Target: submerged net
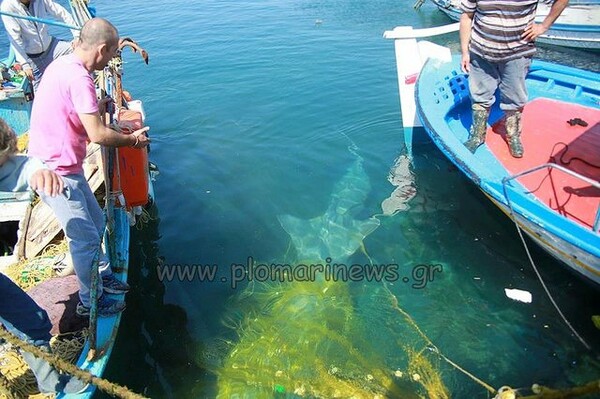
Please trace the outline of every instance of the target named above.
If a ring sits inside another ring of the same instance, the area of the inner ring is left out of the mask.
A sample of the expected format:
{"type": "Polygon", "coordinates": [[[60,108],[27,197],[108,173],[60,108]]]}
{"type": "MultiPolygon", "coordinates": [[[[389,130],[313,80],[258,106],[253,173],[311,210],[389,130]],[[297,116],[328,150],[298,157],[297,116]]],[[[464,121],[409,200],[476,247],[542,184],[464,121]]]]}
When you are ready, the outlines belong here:
{"type": "MultiPolygon", "coordinates": [[[[443,399],[449,397],[439,372],[423,353],[428,344],[401,316],[396,318],[404,328],[397,334],[395,325],[392,335],[402,337],[400,345],[390,348],[393,352],[393,366],[388,365],[389,359],[385,359],[380,345],[396,342],[380,330],[385,329],[380,320],[374,323],[370,315],[360,313],[365,306],[356,306],[357,298],[351,295],[351,284],[327,278],[322,273],[312,277],[310,282],[292,281],[263,284],[251,284],[232,307],[238,311],[229,320],[238,337],[221,364],[215,368],[219,398],[258,398],[278,395],[317,398],[415,398],[426,397],[443,399]]],[[[364,161],[353,142],[349,149],[355,157],[339,181],[334,184],[329,203],[323,215],[306,220],[287,215],[278,216],[283,229],[289,234],[296,254],[293,258],[309,262],[292,263],[298,265],[322,264],[324,259],[334,259],[337,263],[347,260],[358,251],[365,252],[364,239],[380,226],[380,220],[374,216],[364,219],[360,212],[371,191],[370,180],[363,167],[364,161]]],[[[390,182],[401,190],[382,206],[385,216],[408,209],[407,203],[415,196],[407,157],[396,162],[390,182]]],[[[387,311],[393,313],[392,301],[388,299],[371,305],[379,313],[387,311]]],[[[377,298],[367,295],[372,302],[377,298]]]]}
{"type": "Polygon", "coordinates": [[[215,372],[218,377],[219,398],[250,398],[271,397],[275,394],[292,394],[300,397],[323,398],[386,398],[391,397],[414,398],[424,397],[435,398],[449,398],[448,391],[444,385],[440,374],[424,353],[425,343],[415,334],[405,340],[404,356],[405,366],[401,369],[387,366],[385,361],[369,342],[370,329],[377,328],[364,322],[356,311],[347,282],[322,281],[260,284],[250,286],[237,302],[237,316],[230,317],[228,324],[238,332],[239,340],[231,346],[229,353],[215,372]]]}

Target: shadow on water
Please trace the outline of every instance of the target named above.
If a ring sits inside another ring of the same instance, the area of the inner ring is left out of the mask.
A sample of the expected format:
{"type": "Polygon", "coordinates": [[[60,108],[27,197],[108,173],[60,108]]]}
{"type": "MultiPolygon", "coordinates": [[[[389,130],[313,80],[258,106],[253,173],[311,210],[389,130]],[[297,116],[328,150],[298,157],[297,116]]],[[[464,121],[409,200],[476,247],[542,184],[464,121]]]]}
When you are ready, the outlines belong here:
{"type": "MultiPolygon", "coordinates": [[[[146,209],[150,218],[141,228],[137,226],[131,229],[129,281],[132,290],[126,296],[127,308],[122,319],[118,337],[110,362],[119,368],[109,367],[105,376],[109,380],[126,386],[134,391],[149,397],[161,397],[172,398],[179,397],[176,390],[186,385],[181,380],[193,375],[200,376],[204,371],[190,361],[189,348],[194,344],[188,330],[188,318],[186,310],[177,305],[165,303],[165,285],[158,277],[157,268],[164,262],[159,252],[159,231],[160,219],[158,207],[154,203],[146,209]]],[[[99,393],[97,397],[109,397],[99,393]]]]}

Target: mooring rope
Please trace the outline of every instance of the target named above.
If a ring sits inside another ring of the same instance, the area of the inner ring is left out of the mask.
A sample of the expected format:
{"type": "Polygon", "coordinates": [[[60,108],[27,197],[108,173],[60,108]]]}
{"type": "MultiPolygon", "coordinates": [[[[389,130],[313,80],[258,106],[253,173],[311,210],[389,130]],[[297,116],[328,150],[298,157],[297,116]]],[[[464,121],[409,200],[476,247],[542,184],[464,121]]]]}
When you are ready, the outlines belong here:
{"type": "MultiPolygon", "coordinates": [[[[21,340],[9,332],[0,328],[0,337],[13,345],[33,354],[33,355],[46,361],[55,368],[77,378],[82,381],[95,385],[99,389],[108,394],[119,398],[128,399],[147,399],[147,398],[131,391],[127,388],[95,376],[89,372],[81,369],[55,355],[44,352],[37,347],[21,340]]],[[[0,380],[0,387],[4,384],[3,380],[0,380]]]]}
{"type": "Polygon", "coordinates": [[[386,283],[383,286],[390,296],[393,308],[403,315],[403,316],[427,344],[428,345],[428,349],[436,354],[453,367],[483,387],[491,393],[495,395],[497,390],[456,363],[444,355],[439,349],[420,328],[409,314],[400,307],[397,297],[392,293],[386,283]]]}
{"type": "Polygon", "coordinates": [[[137,215],[136,225],[135,226],[137,230],[141,230],[145,228],[150,222],[156,220],[156,218],[152,216],[148,210],[143,207],[141,209],[141,214],[137,215]]]}
{"type": "Polygon", "coordinates": [[[591,350],[591,347],[575,329],[571,324],[563,313],[547,287],[534,261],[524,237],[521,228],[516,219],[515,213],[506,188],[506,182],[504,185],[504,193],[510,212],[510,216],[516,227],[519,236],[524,248],[529,261],[541,285],[550,301],[563,321],[580,342],[582,343],[587,350],[591,350]]]}

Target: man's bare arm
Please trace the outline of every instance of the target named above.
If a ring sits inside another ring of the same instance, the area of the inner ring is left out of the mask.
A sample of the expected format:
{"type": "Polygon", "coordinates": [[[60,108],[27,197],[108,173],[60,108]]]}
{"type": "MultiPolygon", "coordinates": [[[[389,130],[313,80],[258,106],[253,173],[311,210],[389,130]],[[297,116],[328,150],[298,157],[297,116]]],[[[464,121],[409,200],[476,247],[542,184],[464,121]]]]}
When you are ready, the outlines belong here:
{"type": "Polygon", "coordinates": [[[469,13],[463,12],[460,17],[459,32],[461,48],[461,67],[464,73],[468,73],[470,69],[469,63],[470,65],[469,44],[471,35],[472,25],[474,13],[469,13]]]}
{"type": "Polygon", "coordinates": [[[113,147],[118,147],[131,146],[137,148],[142,148],[148,145],[150,141],[148,137],[144,134],[149,130],[149,127],[145,127],[137,130],[130,134],[123,134],[107,127],[101,120],[99,113],[91,114],[80,113],[82,114],[78,114],[89,138],[92,142],[103,145],[113,147]]]}
{"type": "Polygon", "coordinates": [[[537,24],[533,23],[531,25],[527,26],[522,35],[522,39],[528,41],[535,41],[535,39],[547,31],[561,14],[568,4],[569,0],[555,0],[552,5],[549,13],[541,24],[537,24]]]}

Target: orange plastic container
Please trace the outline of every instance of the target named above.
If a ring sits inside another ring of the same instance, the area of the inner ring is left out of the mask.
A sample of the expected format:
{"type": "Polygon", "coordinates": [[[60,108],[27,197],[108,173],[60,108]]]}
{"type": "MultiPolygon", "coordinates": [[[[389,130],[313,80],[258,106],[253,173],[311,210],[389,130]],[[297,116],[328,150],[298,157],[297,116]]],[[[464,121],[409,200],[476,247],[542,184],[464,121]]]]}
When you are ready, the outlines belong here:
{"type": "MultiPolygon", "coordinates": [[[[149,199],[149,186],[148,155],[147,148],[138,149],[130,147],[120,147],[116,149],[116,154],[118,161],[120,180],[120,186],[125,199],[125,204],[127,208],[146,205],[149,199]]],[[[141,112],[123,109],[119,112],[119,124],[122,128],[123,133],[128,134],[143,127],[141,112]]],[[[113,177],[113,189],[117,189],[119,186],[117,179],[117,173],[113,177]]]]}

